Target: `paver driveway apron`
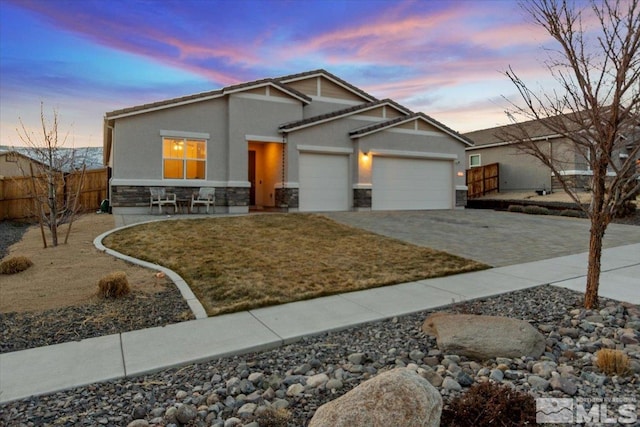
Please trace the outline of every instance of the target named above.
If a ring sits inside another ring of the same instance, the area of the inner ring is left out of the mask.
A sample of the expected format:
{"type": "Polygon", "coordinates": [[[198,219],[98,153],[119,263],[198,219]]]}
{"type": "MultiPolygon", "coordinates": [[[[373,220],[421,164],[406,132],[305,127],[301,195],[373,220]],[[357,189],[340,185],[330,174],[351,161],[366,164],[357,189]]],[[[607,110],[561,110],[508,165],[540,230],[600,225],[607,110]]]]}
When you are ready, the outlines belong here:
{"type": "MultiPolygon", "coordinates": [[[[486,210],[468,210],[361,212],[333,212],[324,214],[337,221],[418,245],[444,251],[481,262],[496,267],[529,262],[580,253],[588,251],[589,233],[589,220],[555,216],[542,216],[486,210]]],[[[604,247],[608,248],[631,244],[640,243],[640,227],[631,225],[609,224],[604,240],[604,247]]]]}

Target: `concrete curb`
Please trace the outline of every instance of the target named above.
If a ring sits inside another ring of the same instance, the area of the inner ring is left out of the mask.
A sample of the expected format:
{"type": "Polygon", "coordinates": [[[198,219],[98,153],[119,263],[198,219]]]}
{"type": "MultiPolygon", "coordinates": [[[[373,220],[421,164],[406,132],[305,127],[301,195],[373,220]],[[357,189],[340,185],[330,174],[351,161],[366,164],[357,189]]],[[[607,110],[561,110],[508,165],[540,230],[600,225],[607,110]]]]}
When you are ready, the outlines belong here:
{"type": "Polygon", "coordinates": [[[164,219],[158,219],[129,225],[113,229],[102,234],[96,237],[93,242],[94,246],[100,251],[107,254],[126,261],[143,267],[162,272],[173,281],[178,288],[182,296],[186,301],[197,320],[207,318],[208,316],[204,308],[184,279],[172,270],[163,266],[135,258],[105,247],[102,243],[103,239],[115,232],[138,225],[162,221],[164,219]]]}

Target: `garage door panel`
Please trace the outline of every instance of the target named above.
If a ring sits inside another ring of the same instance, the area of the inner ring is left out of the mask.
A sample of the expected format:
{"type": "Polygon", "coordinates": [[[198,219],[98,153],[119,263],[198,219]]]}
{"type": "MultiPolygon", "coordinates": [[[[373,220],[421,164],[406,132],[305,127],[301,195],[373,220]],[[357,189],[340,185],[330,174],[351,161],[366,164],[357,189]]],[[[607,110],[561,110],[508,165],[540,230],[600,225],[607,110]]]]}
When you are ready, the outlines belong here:
{"type": "Polygon", "coordinates": [[[348,210],[349,206],[349,157],[345,155],[337,155],[312,153],[301,153],[299,157],[299,175],[300,179],[299,198],[299,211],[339,211],[348,210]]]}
{"type": "Polygon", "coordinates": [[[453,194],[452,162],[448,161],[417,159],[374,157],[372,177],[373,190],[372,195],[372,210],[407,210],[430,209],[448,209],[452,208],[453,194]]]}

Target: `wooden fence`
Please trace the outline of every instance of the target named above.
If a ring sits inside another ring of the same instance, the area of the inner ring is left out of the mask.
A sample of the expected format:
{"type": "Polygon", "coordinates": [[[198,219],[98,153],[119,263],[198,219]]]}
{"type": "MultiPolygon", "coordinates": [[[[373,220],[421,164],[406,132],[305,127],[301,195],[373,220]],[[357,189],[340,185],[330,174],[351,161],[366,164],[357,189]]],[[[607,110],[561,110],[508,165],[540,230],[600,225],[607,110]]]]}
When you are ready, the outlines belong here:
{"type": "Polygon", "coordinates": [[[466,184],[468,188],[467,198],[472,198],[479,197],[490,193],[499,191],[499,163],[495,163],[487,165],[471,168],[466,171],[466,184]]]}
{"type": "MultiPolygon", "coordinates": [[[[25,219],[34,219],[35,205],[32,178],[28,176],[19,176],[17,177],[6,177],[0,178],[0,220],[25,219]]],[[[99,209],[101,201],[107,198],[107,168],[85,171],[83,182],[77,202],[78,211],[82,212],[95,211],[99,209]]],[[[68,192],[74,192],[70,195],[73,200],[77,191],[78,184],[82,178],[82,172],[78,171],[66,174],[66,180],[60,179],[57,183],[57,192],[60,204],[67,198],[68,192]]],[[[36,177],[40,181],[42,177],[36,177]]]]}

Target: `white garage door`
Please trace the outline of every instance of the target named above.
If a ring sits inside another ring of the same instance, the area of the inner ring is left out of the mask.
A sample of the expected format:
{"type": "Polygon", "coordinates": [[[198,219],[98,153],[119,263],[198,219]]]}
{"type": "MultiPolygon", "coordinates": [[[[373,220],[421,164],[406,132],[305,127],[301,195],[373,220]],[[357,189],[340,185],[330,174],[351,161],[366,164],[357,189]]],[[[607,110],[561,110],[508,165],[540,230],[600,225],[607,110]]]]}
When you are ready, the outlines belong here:
{"type": "Polygon", "coordinates": [[[374,155],[372,178],[372,210],[415,210],[438,209],[451,209],[453,205],[453,166],[451,161],[379,157],[374,155]]]}
{"type": "Polygon", "coordinates": [[[299,211],[343,211],[349,209],[349,159],[348,155],[342,155],[301,153],[299,157],[299,211]]]}

